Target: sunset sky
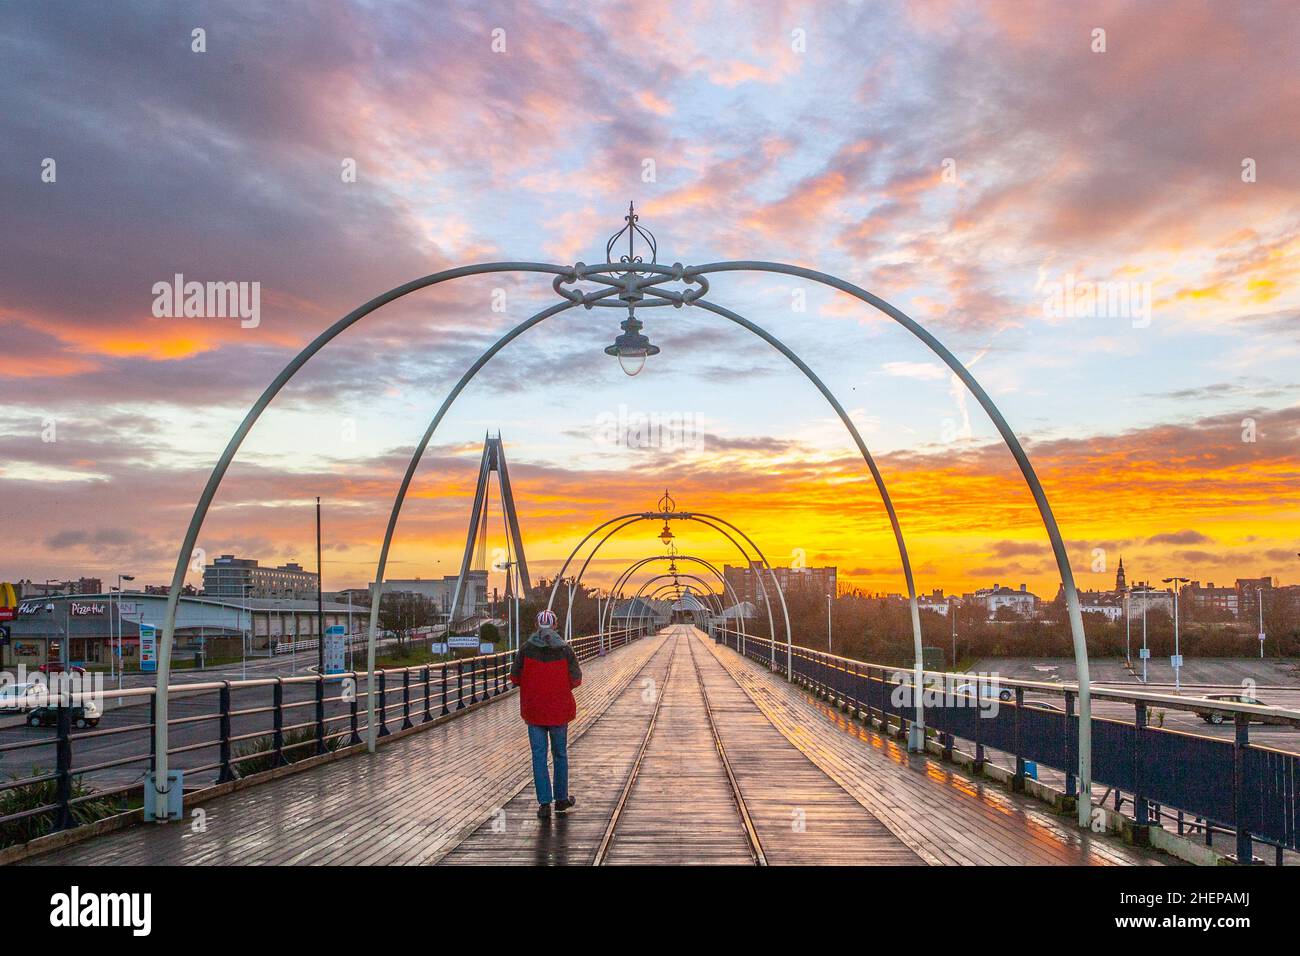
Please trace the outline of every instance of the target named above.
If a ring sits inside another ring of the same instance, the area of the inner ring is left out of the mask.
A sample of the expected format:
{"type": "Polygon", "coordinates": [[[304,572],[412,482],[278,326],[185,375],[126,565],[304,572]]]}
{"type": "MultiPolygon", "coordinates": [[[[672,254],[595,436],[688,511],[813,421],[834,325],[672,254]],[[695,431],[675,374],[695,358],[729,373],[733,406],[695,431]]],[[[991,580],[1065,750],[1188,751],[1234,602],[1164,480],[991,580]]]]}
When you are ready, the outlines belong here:
{"type": "MultiPolygon", "coordinates": [[[[6,3],[0,10],[0,331],[0,466],[4,580],[135,574],[138,583],[165,583],[206,475],[249,405],[300,347],[337,319],[388,288],[453,265],[485,261],[598,262],[632,200],[666,264],[764,258],[832,271],[876,293],[921,322],[972,369],[1026,445],[1056,511],[1081,588],[1110,588],[1121,554],[1131,580],[1179,575],[1220,583],[1260,574],[1300,582],[1300,77],[1294,3],[1099,2],[367,3],[6,3]],[[261,283],[261,320],[153,317],[153,285],[185,279],[261,283]],[[1126,293],[1121,309],[1077,298],[1089,282],[1126,293]]],[[[872,480],[841,422],[795,367],[755,337],[702,310],[649,309],[639,314],[661,352],[633,379],[602,351],[618,332],[619,311],[577,309],[530,331],[486,367],[454,406],[426,455],[398,530],[389,576],[440,576],[457,570],[484,432],[503,434],[533,576],[549,574],[588,527],[620,512],[652,509],[666,486],[683,509],[717,512],[747,530],[774,563],[838,564],[843,582],[886,593],[904,590],[896,549],[872,480]],[[621,416],[654,415],[687,423],[683,446],[626,448],[607,427],[621,416]]],[[[417,439],[463,369],[504,330],[557,300],[547,277],[476,277],[416,293],[360,322],[307,365],[263,416],[232,468],[198,542],[204,550],[314,566],[313,497],[325,500],[325,588],[368,583],[397,484],[417,439]]],[[[837,393],[876,456],[899,511],[921,591],[1023,583],[1049,599],[1060,580],[1030,495],[988,418],[925,347],[887,317],[842,294],[785,277],[717,275],[708,296],[782,337],[837,393]]],[[[660,551],[655,526],[625,531],[591,573],[604,584],[632,559],[660,551]]],[[[716,537],[681,527],[681,550],[735,563],[716,537]]]]}

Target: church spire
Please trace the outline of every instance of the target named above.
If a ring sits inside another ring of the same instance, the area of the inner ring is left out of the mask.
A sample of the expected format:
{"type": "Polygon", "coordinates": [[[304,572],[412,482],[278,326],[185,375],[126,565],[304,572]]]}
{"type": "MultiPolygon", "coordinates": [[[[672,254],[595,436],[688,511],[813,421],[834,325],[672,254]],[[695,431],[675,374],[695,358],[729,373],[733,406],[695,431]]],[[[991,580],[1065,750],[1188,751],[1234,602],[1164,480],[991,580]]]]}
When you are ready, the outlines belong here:
{"type": "Polygon", "coordinates": [[[1115,588],[1117,592],[1123,592],[1126,588],[1126,576],[1121,555],[1119,562],[1116,577],[1116,583],[1115,588]]]}

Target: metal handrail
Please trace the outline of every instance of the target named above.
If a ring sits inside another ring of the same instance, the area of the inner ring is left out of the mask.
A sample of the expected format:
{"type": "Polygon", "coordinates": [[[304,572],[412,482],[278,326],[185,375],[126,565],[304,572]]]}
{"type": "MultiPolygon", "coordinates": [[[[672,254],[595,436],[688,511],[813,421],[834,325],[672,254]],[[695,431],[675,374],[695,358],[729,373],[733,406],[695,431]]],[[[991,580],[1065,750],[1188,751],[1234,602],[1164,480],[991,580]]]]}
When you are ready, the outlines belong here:
{"type": "MultiPolygon", "coordinates": [[[[1266,705],[1254,705],[1211,700],[1207,698],[1181,696],[1145,691],[1127,691],[1109,690],[1091,684],[1092,698],[1132,703],[1138,701],[1163,705],[1173,709],[1226,715],[1267,716],[1300,727],[1300,710],[1266,705]]],[[[962,683],[993,681],[999,686],[1059,694],[1080,692],[1076,682],[1048,682],[1017,679],[974,673],[922,670],[923,677],[947,678],[962,683]]],[[[915,670],[907,665],[888,665],[847,658],[795,644],[794,653],[847,664],[895,672],[910,684],[915,670]]],[[[767,644],[771,643],[770,639],[747,634],[746,640],[767,644]]],[[[722,626],[716,630],[740,636],[739,630],[722,626]]]]}
{"type": "MultiPolygon", "coordinates": [[[[216,712],[190,713],[168,718],[168,728],[200,729],[218,723],[217,735],[180,741],[166,749],[169,756],[219,750],[218,760],[183,768],[192,777],[217,771],[217,784],[237,777],[239,764],[268,756],[277,763],[289,763],[284,754],[312,747],[323,753],[347,740],[358,744],[367,728],[359,715],[365,708],[364,671],[180,684],[166,688],[169,699],[193,699],[217,693],[219,708],[216,712]],[[274,689],[274,703],[233,705],[236,694],[274,689]],[[316,686],[317,694],[298,700],[284,700],[285,686],[316,686]],[[234,748],[252,741],[267,741],[267,749],[238,754],[234,748]],[[315,713],[297,722],[286,721],[285,714],[316,707],[315,713]],[[315,730],[314,736],[290,743],[290,733],[315,730]],[[342,682],[352,679],[355,692],[347,696],[342,682]],[[337,695],[324,692],[330,683],[340,686],[337,695]],[[263,724],[269,714],[273,719],[270,728],[263,724]],[[245,725],[233,729],[233,720],[245,725]],[[249,720],[259,725],[248,730],[249,720]],[[327,714],[327,705],[338,710],[327,714]]],[[[102,691],[84,690],[49,694],[47,702],[59,711],[54,733],[0,745],[0,755],[47,747],[56,748],[54,769],[0,782],[0,792],[56,781],[56,802],[0,817],[0,825],[51,814],[54,832],[76,825],[70,808],[91,799],[124,796],[139,789],[145,772],[154,769],[157,755],[151,749],[140,753],[93,753],[90,763],[74,766],[74,747],[86,754],[85,744],[136,733],[153,740],[156,687],[102,691]],[[119,707],[149,702],[150,720],[71,734],[70,707],[88,698],[119,701],[119,707]],[[73,779],[142,764],[140,779],[123,784],[111,783],[74,798],[73,779]]],[[[462,712],[471,704],[491,701],[510,692],[509,670],[517,651],[507,651],[395,668],[376,669],[376,724],[382,736],[390,734],[387,723],[399,720],[403,729],[462,712]]],[[[572,646],[581,661],[596,656],[601,650],[624,646],[648,631],[641,627],[627,627],[573,639],[572,646]]]]}
{"type": "MultiPolygon", "coordinates": [[[[1131,704],[1135,713],[1131,720],[1092,716],[1091,724],[1132,728],[1131,742],[1111,757],[1111,771],[1133,791],[1134,821],[1138,826],[1161,825],[1167,807],[1175,809],[1180,834],[1189,813],[1202,826],[1236,834],[1237,859],[1251,859],[1253,841],[1274,846],[1280,865],[1284,848],[1300,849],[1294,819],[1300,819],[1294,791],[1272,784],[1300,771],[1300,754],[1250,742],[1250,721],[1265,716],[1270,722],[1300,725],[1300,712],[1283,708],[1228,703],[1138,691],[1097,693],[1093,695],[1131,704]],[[1146,759],[1146,749],[1160,741],[1188,760],[1220,759],[1230,750],[1235,770],[1226,783],[1217,809],[1202,796],[1159,775],[1158,764],[1146,759]],[[1237,733],[1229,740],[1148,724],[1151,704],[1203,714],[1219,712],[1232,715],[1237,733]],[[1252,760],[1258,793],[1244,775],[1247,758],[1252,760]],[[1253,832],[1255,823],[1269,832],[1253,832]],[[1153,794],[1163,794],[1163,805],[1153,794]]],[[[976,771],[986,763],[985,748],[998,750],[1015,759],[1012,789],[1024,789],[1030,759],[1065,773],[1065,796],[1078,799],[1069,755],[1078,744],[1073,704],[1080,691],[1073,683],[1002,679],[986,674],[927,671],[930,690],[968,701],[985,699],[981,685],[1014,690],[1014,699],[1000,702],[1014,716],[1009,738],[1006,725],[982,731],[978,720],[966,725],[942,707],[934,708],[938,738],[947,759],[952,755],[956,735],[972,741],[976,771]],[[1064,751],[1053,751],[1052,737],[1021,738],[1021,714],[1031,712],[1059,716],[1064,751]],[[1025,691],[1060,694],[1066,699],[1063,713],[1025,700],[1025,691]],[[975,694],[955,690],[955,681],[978,685],[975,694]]],[[[891,717],[905,734],[908,708],[884,694],[884,688],[913,687],[913,672],[906,667],[862,662],[801,646],[795,648],[789,678],[814,693],[880,721],[886,733],[891,717]],[[872,692],[873,683],[884,697],[872,692]]],[[[770,639],[746,635],[746,656],[783,674],[786,667],[772,665],[765,654],[770,639]]],[[[739,652],[742,633],[734,628],[715,628],[716,638],[739,652]]]]}

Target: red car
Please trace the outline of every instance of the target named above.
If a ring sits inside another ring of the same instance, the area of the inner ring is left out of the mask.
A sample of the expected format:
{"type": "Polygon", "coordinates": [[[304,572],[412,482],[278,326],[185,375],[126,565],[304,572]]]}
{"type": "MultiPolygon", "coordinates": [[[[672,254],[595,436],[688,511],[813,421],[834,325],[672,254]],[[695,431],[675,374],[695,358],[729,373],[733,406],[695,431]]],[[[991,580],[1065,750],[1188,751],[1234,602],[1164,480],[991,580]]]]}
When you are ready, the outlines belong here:
{"type": "Polygon", "coordinates": [[[86,670],[82,667],[74,664],[66,669],[64,664],[60,662],[48,662],[39,666],[38,671],[43,674],[60,673],[66,670],[71,673],[78,674],[86,674],[86,670]]]}

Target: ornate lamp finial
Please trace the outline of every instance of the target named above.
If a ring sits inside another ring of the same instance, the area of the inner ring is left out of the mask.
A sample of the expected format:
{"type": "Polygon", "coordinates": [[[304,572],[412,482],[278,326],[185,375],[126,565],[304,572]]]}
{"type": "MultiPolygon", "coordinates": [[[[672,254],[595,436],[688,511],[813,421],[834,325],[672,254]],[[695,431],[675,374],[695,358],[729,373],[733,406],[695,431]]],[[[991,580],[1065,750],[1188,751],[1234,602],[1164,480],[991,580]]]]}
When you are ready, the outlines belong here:
{"type": "MultiPolygon", "coordinates": [[[[635,212],[634,203],[629,201],[629,209],[625,219],[625,225],[607,241],[607,262],[614,263],[613,252],[615,244],[626,234],[627,238],[627,252],[619,257],[618,262],[633,265],[646,261],[644,257],[636,253],[635,242],[638,236],[649,248],[649,262],[657,264],[657,244],[653,234],[639,224],[639,217],[635,212]]],[[[627,270],[636,273],[635,269],[627,270]]]]}

